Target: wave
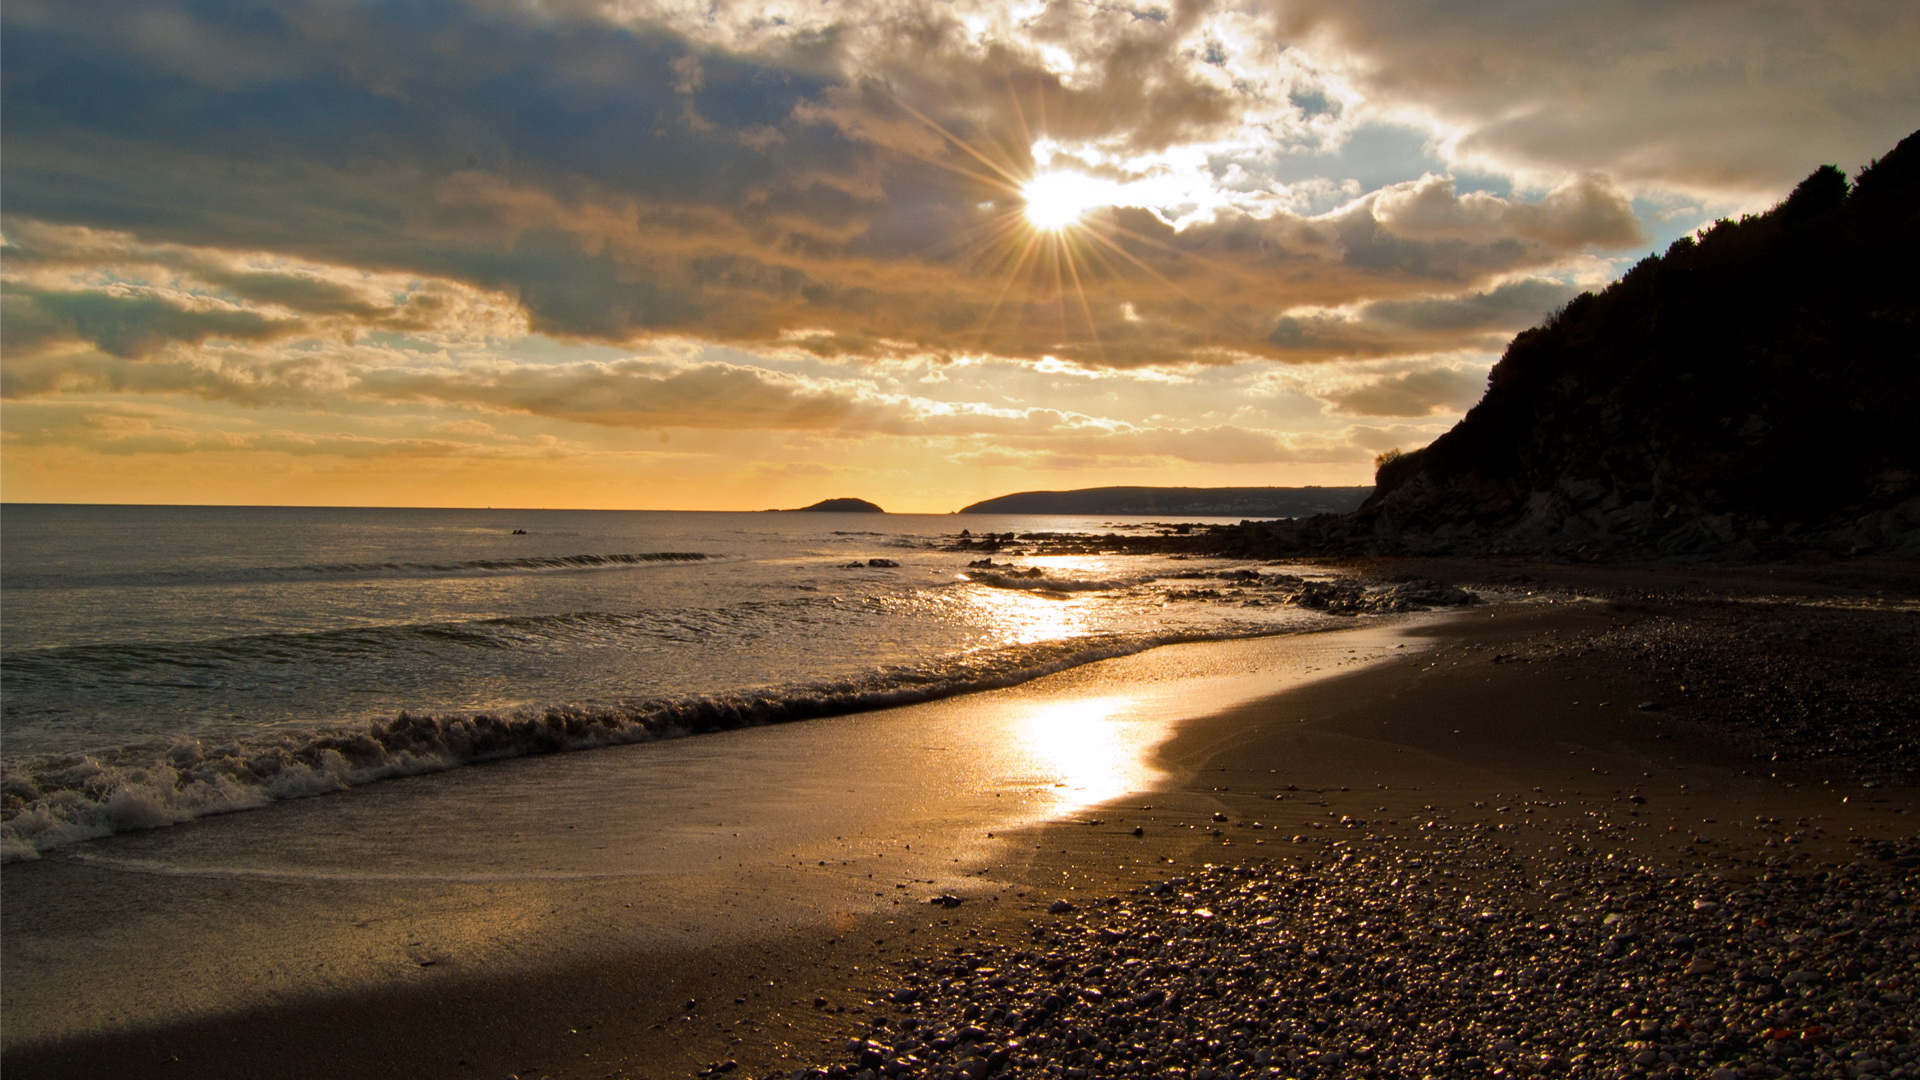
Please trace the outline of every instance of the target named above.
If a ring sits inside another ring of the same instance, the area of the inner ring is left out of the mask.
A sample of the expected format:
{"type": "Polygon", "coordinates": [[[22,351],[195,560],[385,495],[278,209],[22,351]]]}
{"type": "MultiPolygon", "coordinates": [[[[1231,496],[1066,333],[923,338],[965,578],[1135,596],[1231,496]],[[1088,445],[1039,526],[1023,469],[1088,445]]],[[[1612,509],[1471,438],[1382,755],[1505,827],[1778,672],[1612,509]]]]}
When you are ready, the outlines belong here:
{"type": "Polygon", "coordinates": [[[398,675],[410,666],[461,663],[463,655],[515,653],[538,655],[556,648],[610,649],[652,642],[693,643],[717,634],[748,635],[836,604],[832,597],[794,597],[715,608],[649,611],[580,611],[423,623],[396,623],[172,641],[124,641],[21,648],[0,652],[0,687],[5,689],[8,714],[34,693],[61,693],[70,686],[141,685],[188,689],[218,689],[270,669],[279,680],[299,679],[302,672],[328,673],[349,664],[398,675]]]}
{"type": "Polygon", "coordinates": [[[359,574],[401,572],[451,573],[478,571],[516,571],[570,569],[627,566],[658,562],[693,562],[706,560],[709,556],[702,553],[676,552],[647,552],[599,555],[589,554],[565,556],[467,560],[448,563],[391,562],[319,564],[287,568],[291,572],[318,574],[359,574]]]}
{"type": "Polygon", "coordinates": [[[79,841],[261,807],[271,803],[505,758],[598,748],[864,711],[1011,686],[1058,671],[1171,643],[1270,634],[1274,629],[1242,628],[1218,632],[1098,636],[974,651],[920,664],[881,669],[861,678],[714,695],[696,695],[607,704],[567,704],[505,712],[422,714],[404,712],[390,720],[318,731],[250,735],[214,745],[192,739],[164,747],[147,745],[88,755],[54,757],[0,766],[0,863],[37,858],[42,852],[79,841]]]}
{"type": "Polygon", "coordinates": [[[137,573],[111,573],[8,578],[8,588],[38,588],[141,585],[226,584],[292,580],[503,574],[623,568],[658,563],[685,563],[706,561],[713,557],[702,552],[649,552],[476,559],[435,562],[397,561],[319,563],[287,566],[198,568],[157,570],[137,573]]]}

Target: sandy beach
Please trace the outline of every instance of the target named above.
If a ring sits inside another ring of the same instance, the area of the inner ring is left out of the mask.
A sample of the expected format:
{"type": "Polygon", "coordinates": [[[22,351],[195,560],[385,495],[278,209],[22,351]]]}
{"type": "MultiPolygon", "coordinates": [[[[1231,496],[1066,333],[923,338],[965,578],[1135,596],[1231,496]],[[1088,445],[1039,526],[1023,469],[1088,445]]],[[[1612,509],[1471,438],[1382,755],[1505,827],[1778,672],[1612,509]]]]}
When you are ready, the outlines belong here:
{"type": "MultiPolygon", "coordinates": [[[[1622,576],[1602,590],[1537,571],[1539,597],[1327,635],[1176,647],[1072,670],[1023,687],[874,714],[474,769],[353,794],[360,805],[320,830],[319,799],[97,843],[9,869],[4,877],[8,1076],[567,1077],[898,1073],[960,1075],[1292,1075],[1654,1075],[1796,1075],[1865,1062],[1898,1077],[1917,1017],[1898,966],[1914,956],[1914,789],[1906,757],[1767,751],[1766,731],[1730,728],[1726,694],[1709,682],[1680,683],[1690,654],[1654,650],[1644,635],[1703,619],[1702,602],[1622,576]],[[1415,962],[1435,889],[1458,890],[1492,911],[1481,938],[1536,919],[1652,969],[1620,991],[1556,991],[1528,1032],[1471,1027],[1485,1000],[1420,998],[1415,964],[1396,985],[1302,957],[1316,934],[1415,962]],[[1770,969],[1758,983],[1667,923],[1720,909],[1743,881],[1882,890],[1841,929],[1829,911],[1815,993],[1770,969]],[[1208,900],[1238,895],[1271,924],[1208,908],[1249,969],[1238,982],[1174,961],[1165,970],[1186,979],[1186,1011],[1129,990],[1140,1039],[1112,1039],[1116,994],[1076,994],[1116,975],[1127,940],[1177,938],[1208,900]],[[1376,1015],[1383,994],[1426,1003],[1399,1018],[1409,1033],[1458,1020],[1458,1055],[1386,1061],[1414,1044],[1376,1015]],[[1795,1009],[1871,1008],[1847,1032],[1807,1019],[1783,1051],[1750,1030],[1789,997],[1795,1009]],[[1270,1010],[1175,1039],[1162,1029],[1238,1003],[1270,1010]],[[1614,1033],[1605,1044],[1546,1046],[1588,1020],[1614,1033]],[[1065,994],[1046,1010],[1010,1007],[1017,991],[1045,985],[1065,994]],[[1717,969],[1729,995],[1708,1025],[1702,974],[1717,969]],[[1395,911],[1315,922],[1339,905],[1395,911]],[[1051,1023],[1108,1041],[1044,1038],[1051,1023]],[[1340,1027],[1378,1031],[1361,1055],[1340,1027]],[[1678,1061],[1664,1037],[1708,1049],[1678,1061]],[[1312,904],[1287,882],[1317,881],[1312,904]],[[1262,940],[1296,950],[1248,954],[1262,940]]],[[[1848,595],[1897,627],[1918,619],[1883,576],[1852,587],[1761,580],[1741,602],[1773,613],[1848,595]]],[[[1826,686],[1834,718],[1877,692],[1826,686]]],[[[1912,639],[1878,637],[1903,672],[1912,639]]]]}

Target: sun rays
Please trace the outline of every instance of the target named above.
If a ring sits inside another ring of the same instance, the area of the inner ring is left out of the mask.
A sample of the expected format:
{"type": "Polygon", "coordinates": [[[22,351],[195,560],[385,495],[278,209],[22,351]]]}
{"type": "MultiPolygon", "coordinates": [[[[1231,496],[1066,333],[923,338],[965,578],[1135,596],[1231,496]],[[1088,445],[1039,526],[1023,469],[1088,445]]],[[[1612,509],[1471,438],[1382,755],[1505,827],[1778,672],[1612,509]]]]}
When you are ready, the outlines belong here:
{"type": "Polygon", "coordinates": [[[1142,207],[1137,176],[1126,181],[1054,164],[1062,147],[1031,129],[1016,94],[1013,111],[1020,132],[1005,141],[983,137],[965,138],[895,95],[889,100],[965,157],[958,161],[940,153],[915,153],[922,161],[982,185],[992,197],[979,204],[986,217],[935,246],[973,265],[992,293],[971,335],[974,348],[998,352],[1008,342],[1018,356],[1032,336],[1017,331],[1041,329],[1055,338],[1057,358],[1104,366],[1110,362],[1100,328],[1142,323],[1140,313],[1156,306],[1151,295],[1116,295],[1114,284],[1129,279],[1188,302],[1187,291],[1141,257],[1185,258],[1194,256],[1122,224],[1117,208],[1142,207]]]}
{"type": "Polygon", "coordinates": [[[1023,185],[1020,192],[1027,222],[1039,231],[1056,233],[1080,223],[1091,210],[1111,204],[1117,196],[1117,185],[1082,173],[1062,170],[1039,171],[1023,185]]]}

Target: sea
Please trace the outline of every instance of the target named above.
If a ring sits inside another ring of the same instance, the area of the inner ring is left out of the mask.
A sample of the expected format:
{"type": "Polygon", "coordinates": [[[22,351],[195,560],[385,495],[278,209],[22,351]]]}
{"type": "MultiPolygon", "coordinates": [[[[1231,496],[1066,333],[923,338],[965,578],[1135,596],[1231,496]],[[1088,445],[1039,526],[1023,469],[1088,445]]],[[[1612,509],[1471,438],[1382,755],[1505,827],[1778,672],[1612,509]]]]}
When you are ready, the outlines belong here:
{"type": "Polygon", "coordinates": [[[1021,538],[1041,534],[1154,534],[1169,526],[1143,518],[838,513],[130,506],[10,504],[0,509],[0,856],[11,862],[91,839],[516,756],[581,751],[873,709],[1001,687],[1168,643],[1304,632],[1350,621],[1240,593],[1229,576],[1248,564],[1225,559],[1141,554],[1038,554],[1021,538]]]}

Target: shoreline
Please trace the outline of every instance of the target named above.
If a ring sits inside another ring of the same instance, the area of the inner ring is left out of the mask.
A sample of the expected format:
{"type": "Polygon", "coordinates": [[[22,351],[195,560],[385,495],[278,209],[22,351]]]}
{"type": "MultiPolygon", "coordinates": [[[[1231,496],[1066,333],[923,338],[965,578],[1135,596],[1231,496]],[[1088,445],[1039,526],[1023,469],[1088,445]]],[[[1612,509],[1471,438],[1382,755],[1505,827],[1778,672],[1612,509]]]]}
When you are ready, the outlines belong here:
{"type": "Polygon", "coordinates": [[[1418,660],[1396,660],[1183,722],[1156,754],[1166,777],[1155,795],[1092,807],[1065,820],[1021,829],[956,908],[925,904],[935,886],[903,890],[913,900],[829,925],[744,934],[706,949],[670,948],[453,986],[417,984],[330,1000],[293,1002],[183,1025],[9,1050],[5,1067],[17,1076],[70,1075],[110,1068],[125,1075],[255,1075],[264,1056],[287,1057],[285,1075],[679,1077],[734,1060],[737,1074],[759,1076],[813,1066],[860,1067],[848,1040],[874,1034],[873,1020],[937,1015],[931,1004],[893,1000],[903,975],[961,951],[1033,952],[1034,934],[1057,937],[1141,888],[1233,863],[1288,874],[1341,866],[1339,855],[1414,857],[1435,836],[1493,845],[1474,864],[1518,861],[1557,866],[1573,845],[1583,861],[1703,869],[1726,878],[1846,864],[1861,850],[1846,839],[1913,836],[1914,788],[1885,785],[1840,795],[1802,766],[1757,771],[1749,761],[1729,765],[1719,730],[1678,703],[1642,712],[1633,705],[1669,691],[1561,648],[1651,616],[1614,601],[1465,612],[1431,633],[1438,644],[1418,660]],[[1753,817],[1818,824],[1755,827],[1753,817]]]}
{"type": "MultiPolygon", "coordinates": [[[[1008,832],[1155,783],[1150,749],[1199,701],[1223,706],[1389,649],[1391,631],[1378,623],[1356,629],[1168,647],[1071,669],[1016,687],[887,710],[600,751],[516,759],[92,842],[5,871],[7,1066],[101,1041],[132,1045],[151,1033],[200,1027],[197,1047],[217,1044],[227,1023],[298,1031],[315,1014],[383,1016],[413,995],[478,996],[480,1015],[518,999],[594,1001],[593,985],[628,982],[643,996],[661,968],[647,958],[743,949],[892,911],[925,889],[976,890],[1008,856],[1008,832]],[[629,958],[639,981],[615,971],[586,976],[612,955],[629,958]]],[[[485,1022],[452,1040],[493,1033],[485,1022]]]]}

